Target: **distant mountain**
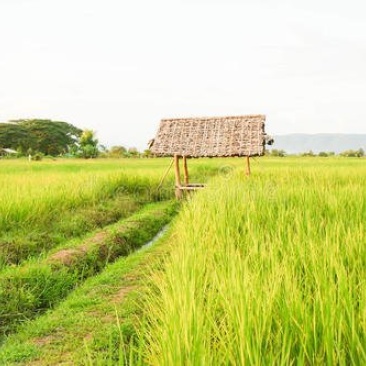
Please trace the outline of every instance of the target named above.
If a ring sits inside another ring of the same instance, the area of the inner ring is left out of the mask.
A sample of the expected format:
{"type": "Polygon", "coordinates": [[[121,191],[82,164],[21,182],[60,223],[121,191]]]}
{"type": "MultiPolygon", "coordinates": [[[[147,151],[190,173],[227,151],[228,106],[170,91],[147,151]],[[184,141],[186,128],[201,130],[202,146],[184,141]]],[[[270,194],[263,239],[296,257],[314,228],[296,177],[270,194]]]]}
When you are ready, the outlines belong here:
{"type": "Polygon", "coordinates": [[[336,153],[351,149],[356,150],[363,148],[366,152],[366,134],[290,134],[286,135],[278,135],[273,137],[275,142],[268,150],[276,149],[280,150],[280,149],[284,150],[288,153],[298,153],[307,152],[311,150],[315,153],[318,153],[322,151],[328,152],[332,151],[336,153]]]}

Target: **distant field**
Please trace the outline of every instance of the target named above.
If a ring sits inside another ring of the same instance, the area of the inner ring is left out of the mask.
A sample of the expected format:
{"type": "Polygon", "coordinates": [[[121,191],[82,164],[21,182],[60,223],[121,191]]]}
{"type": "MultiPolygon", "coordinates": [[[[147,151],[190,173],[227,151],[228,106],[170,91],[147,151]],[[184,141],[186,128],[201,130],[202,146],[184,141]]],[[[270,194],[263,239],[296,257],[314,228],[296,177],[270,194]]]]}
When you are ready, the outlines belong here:
{"type": "Polygon", "coordinates": [[[28,363],[43,365],[66,361],[70,364],[149,364],[153,365],[238,364],[258,365],[267,364],[364,364],[366,360],[366,159],[348,158],[252,158],[252,177],[244,177],[245,159],[202,159],[190,161],[192,181],[208,183],[207,187],[184,202],[167,235],[157,244],[146,252],[118,260],[118,255],[125,255],[148,240],[149,236],[171,220],[175,206],[170,200],[174,195],[172,171],[159,194],[157,187],[171,159],[136,159],[81,161],[22,162],[0,161],[0,256],[2,263],[0,274],[1,319],[4,334],[12,334],[0,348],[0,363],[28,363]],[[59,307],[39,317],[47,307],[53,308],[58,302],[59,307]],[[100,237],[104,240],[103,251],[97,249],[100,237]],[[113,266],[105,266],[110,259],[117,260],[113,266]],[[68,256],[59,256],[61,248],[68,256]],[[86,276],[92,278],[83,285],[86,276]],[[52,294],[58,299],[52,304],[52,294]],[[92,234],[96,229],[99,240],[92,234]],[[90,232],[89,240],[82,239],[90,232]]]}

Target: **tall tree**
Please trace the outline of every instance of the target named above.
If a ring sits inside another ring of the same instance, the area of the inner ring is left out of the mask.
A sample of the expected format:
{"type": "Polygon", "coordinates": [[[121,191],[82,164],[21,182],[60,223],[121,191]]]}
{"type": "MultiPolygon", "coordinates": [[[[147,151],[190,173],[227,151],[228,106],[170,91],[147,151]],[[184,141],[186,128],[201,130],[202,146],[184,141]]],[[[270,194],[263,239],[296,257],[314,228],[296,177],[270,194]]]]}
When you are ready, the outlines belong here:
{"type": "Polygon", "coordinates": [[[122,157],[126,155],[127,150],[124,146],[118,145],[120,146],[112,146],[109,151],[109,155],[112,157],[122,157]]]}
{"type": "Polygon", "coordinates": [[[0,144],[1,146],[15,149],[25,154],[29,151],[42,153],[46,155],[56,156],[68,152],[75,147],[82,132],[82,130],[66,122],[37,119],[23,119],[11,121],[7,123],[0,123],[0,144]]]}
{"type": "Polygon", "coordinates": [[[0,147],[5,148],[10,148],[16,150],[26,150],[30,143],[31,138],[28,133],[27,129],[23,126],[13,123],[0,123],[0,147]]]}
{"type": "Polygon", "coordinates": [[[87,129],[85,129],[82,133],[79,140],[81,156],[87,159],[89,158],[93,158],[97,157],[99,153],[98,146],[98,140],[95,135],[95,132],[91,130],[87,129]]]}

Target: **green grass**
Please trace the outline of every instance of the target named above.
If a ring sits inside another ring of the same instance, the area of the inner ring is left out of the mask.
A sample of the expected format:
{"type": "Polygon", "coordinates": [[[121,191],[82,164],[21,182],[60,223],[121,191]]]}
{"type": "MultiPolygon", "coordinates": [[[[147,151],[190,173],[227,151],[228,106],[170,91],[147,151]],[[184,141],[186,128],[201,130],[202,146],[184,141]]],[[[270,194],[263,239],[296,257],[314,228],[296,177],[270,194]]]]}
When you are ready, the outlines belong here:
{"type": "Polygon", "coordinates": [[[160,240],[153,246],[134,253],[126,257],[118,259],[115,263],[108,265],[102,273],[87,280],[53,310],[22,326],[16,334],[10,335],[0,349],[0,364],[7,365],[29,364],[36,365],[53,365],[57,364],[78,365],[123,365],[133,356],[136,345],[133,341],[136,337],[135,330],[141,312],[137,305],[140,294],[146,285],[146,268],[150,268],[154,262],[157,267],[164,255],[164,243],[160,240]]]}
{"type": "Polygon", "coordinates": [[[24,262],[22,266],[10,267],[0,273],[0,342],[3,335],[15,329],[19,324],[28,321],[56,304],[85,279],[99,272],[110,262],[121,256],[126,256],[147,242],[165,225],[170,221],[175,212],[176,202],[165,202],[148,205],[143,210],[120,222],[111,226],[81,242],[73,242],[66,247],[60,248],[39,259],[24,262]]]}

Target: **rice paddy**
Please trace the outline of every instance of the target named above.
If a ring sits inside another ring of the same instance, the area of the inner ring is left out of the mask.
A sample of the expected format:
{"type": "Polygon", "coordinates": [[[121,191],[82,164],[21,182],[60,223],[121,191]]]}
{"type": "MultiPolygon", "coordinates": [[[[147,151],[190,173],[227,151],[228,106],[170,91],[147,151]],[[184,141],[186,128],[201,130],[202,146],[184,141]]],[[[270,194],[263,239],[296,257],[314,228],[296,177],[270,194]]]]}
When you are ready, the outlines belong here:
{"type": "MultiPolygon", "coordinates": [[[[76,364],[217,365],[224,364],[253,365],[335,365],[364,364],[366,360],[366,163],[365,159],[319,158],[262,158],[254,161],[251,178],[244,177],[244,163],[240,159],[192,160],[193,179],[207,181],[209,186],[183,202],[166,235],[148,251],[115,260],[115,264],[102,267],[75,291],[70,290],[53,310],[11,330],[0,347],[0,361],[4,364],[76,364]],[[109,295],[93,292],[93,286],[109,282],[109,295]],[[97,309],[107,312],[98,324],[87,316],[97,309]],[[79,300],[85,295],[83,306],[69,305],[79,300]],[[112,309],[109,304],[122,290],[112,309]],[[71,308],[69,322],[64,308],[71,308]],[[75,346],[71,345],[73,331],[75,335],[75,346]],[[67,354],[62,355],[61,349],[68,349],[67,354]],[[124,276],[115,275],[123,270],[124,276]]],[[[33,167],[24,179],[24,166],[5,166],[0,175],[0,187],[8,187],[11,180],[24,187],[0,192],[2,216],[1,233],[12,233],[13,226],[20,223],[28,229],[46,230],[47,224],[37,224],[37,215],[57,217],[52,211],[68,213],[76,207],[94,207],[107,196],[112,201],[116,198],[115,191],[127,196],[130,208],[115,221],[127,218],[149,202],[173,198],[172,179],[165,181],[164,197],[155,194],[141,195],[134,185],[148,187],[147,191],[154,193],[170,160],[149,159],[145,161],[128,161],[124,167],[111,162],[78,164],[67,162],[56,168],[50,163],[33,167]]],[[[75,246],[66,240],[45,248],[39,253],[34,252],[14,263],[3,262],[3,272],[13,266],[26,268],[40,253],[46,257],[51,249],[58,245],[75,246]]]]}
{"type": "Polygon", "coordinates": [[[366,362],[366,207],[365,162],[344,167],[341,162],[325,169],[323,164],[295,168],[269,169],[244,181],[240,174],[234,174],[225,180],[219,178],[211,181],[211,187],[185,206],[175,227],[174,245],[160,274],[154,275],[151,290],[145,301],[147,307],[145,333],[141,335],[147,344],[146,355],[148,364],[172,365],[221,364],[330,364],[362,364],[366,362]]]}

